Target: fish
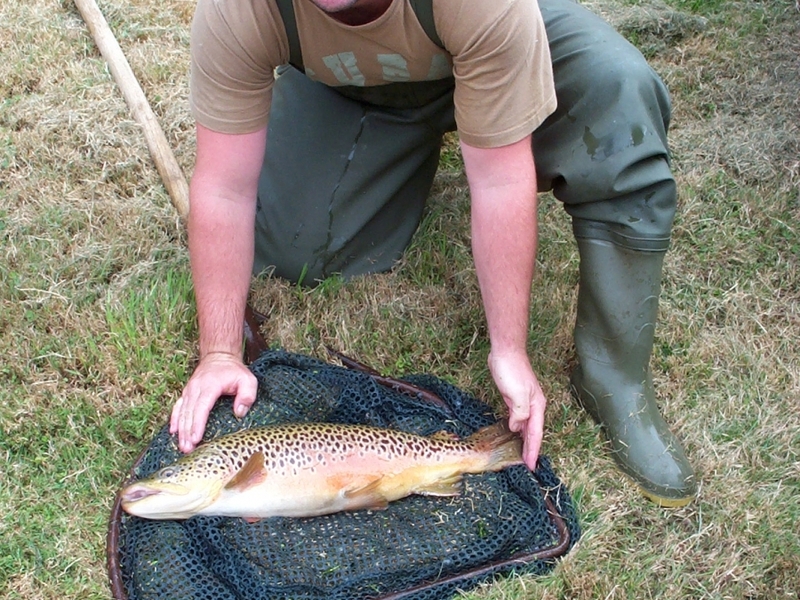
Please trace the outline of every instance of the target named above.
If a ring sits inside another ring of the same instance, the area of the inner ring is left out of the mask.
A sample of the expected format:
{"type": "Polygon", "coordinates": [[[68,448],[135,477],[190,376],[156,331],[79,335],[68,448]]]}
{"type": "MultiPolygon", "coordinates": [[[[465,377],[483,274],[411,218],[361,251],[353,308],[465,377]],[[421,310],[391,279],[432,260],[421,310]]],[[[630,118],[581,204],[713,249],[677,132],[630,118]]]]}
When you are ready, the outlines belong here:
{"type": "Polygon", "coordinates": [[[359,424],[295,423],[252,428],[221,436],[204,443],[172,464],[124,487],[120,494],[121,507],[130,515],[157,520],[180,520],[199,515],[244,518],[248,523],[271,517],[313,517],[342,511],[386,509],[390,502],[415,494],[446,497],[460,495],[463,474],[496,471],[522,463],[522,441],[519,435],[509,430],[507,422],[501,421],[483,428],[463,440],[444,430],[427,437],[392,429],[359,424]]]}

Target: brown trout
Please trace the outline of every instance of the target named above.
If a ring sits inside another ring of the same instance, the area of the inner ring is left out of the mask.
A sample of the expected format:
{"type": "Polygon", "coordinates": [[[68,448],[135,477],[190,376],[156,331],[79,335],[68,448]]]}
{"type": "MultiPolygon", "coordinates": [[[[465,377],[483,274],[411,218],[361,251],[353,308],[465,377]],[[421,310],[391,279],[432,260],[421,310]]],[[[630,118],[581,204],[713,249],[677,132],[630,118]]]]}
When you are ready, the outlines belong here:
{"type": "Polygon", "coordinates": [[[183,519],[198,515],[241,517],[251,521],[273,516],[308,517],[349,510],[386,508],[389,502],[414,494],[449,496],[459,495],[462,474],[495,471],[521,463],[521,438],[508,430],[506,422],[491,425],[462,440],[444,431],[425,437],[399,431],[362,425],[310,423],[281,425],[244,430],[217,438],[199,446],[196,450],[150,476],[128,485],[121,493],[122,508],[128,513],[150,519],[183,519]]]}

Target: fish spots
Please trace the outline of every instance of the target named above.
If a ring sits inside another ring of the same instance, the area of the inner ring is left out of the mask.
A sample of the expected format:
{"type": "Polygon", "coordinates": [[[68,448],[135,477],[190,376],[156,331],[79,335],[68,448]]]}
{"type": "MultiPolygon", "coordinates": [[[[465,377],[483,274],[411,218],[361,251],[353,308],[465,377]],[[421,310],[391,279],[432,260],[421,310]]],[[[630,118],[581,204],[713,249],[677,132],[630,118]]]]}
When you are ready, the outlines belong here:
{"type": "Polygon", "coordinates": [[[196,456],[196,467],[205,472],[209,478],[220,476],[227,477],[240,470],[256,451],[264,455],[265,470],[289,476],[345,469],[352,463],[380,465],[390,461],[408,461],[409,465],[417,461],[431,461],[440,464],[451,456],[473,451],[471,445],[446,432],[441,432],[431,437],[425,437],[404,432],[362,425],[319,423],[294,423],[239,431],[206,443],[196,453],[204,452],[204,456],[196,456]]]}

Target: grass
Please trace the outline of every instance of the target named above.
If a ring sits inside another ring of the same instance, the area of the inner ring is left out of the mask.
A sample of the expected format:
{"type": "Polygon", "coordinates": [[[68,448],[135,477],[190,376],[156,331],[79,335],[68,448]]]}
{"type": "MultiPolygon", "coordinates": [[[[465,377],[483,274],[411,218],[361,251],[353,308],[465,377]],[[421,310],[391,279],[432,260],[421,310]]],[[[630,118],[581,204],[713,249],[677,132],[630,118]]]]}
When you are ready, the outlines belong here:
{"type": "MultiPolygon", "coordinates": [[[[644,51],[671,89],[675,109],[671,138],[680,198],[672,249],[668,256],[653,365],[662,408],[685,444],[702,482],[698,501],[680,510],[662,510],[645,502],[614,468],[595,427],[568,395],[568,373],[574,361],[571,338],[577,280],[577,254],[566,217],[553,197],[542,195],[539,265],[533,296],[530,353],[550,401],[544,449],[576,497],[585,533],[580,543],[547,578],[513,577],[473,590],[467,597],[481,600],[633,598],[797,599],[800,588],[800,426],[800,355],[796,340],[800,331],[800,100],[800,20],[793,1],[598,0],[590,3],[644,51]]],[[[1,5],[3,60],[0,66],[0,351],[0,591],[8,599],[109,598],[104,562],[105,529],[113,494],[138,453],[165,421],[195,361],[196,333],[185,239],[139,133],[72,3],[31,0],[1,5]]],[[[328,343],[391,375],[429,371],[498,404],[486,366],[488,346],[469,250],[468,197],[457,148],[449,139],[426,218],[404,259],[392,273],[346,282],[332,278],[312,291],[271,280],[253,282],[252,302],[271,316],[262,331],[272,343],[325,358],[328,343]]],[[[193,2],[115,1],[101,3],[187,175],[193,162],[192,124],[187,107],[187,42],[193,2]]]]}

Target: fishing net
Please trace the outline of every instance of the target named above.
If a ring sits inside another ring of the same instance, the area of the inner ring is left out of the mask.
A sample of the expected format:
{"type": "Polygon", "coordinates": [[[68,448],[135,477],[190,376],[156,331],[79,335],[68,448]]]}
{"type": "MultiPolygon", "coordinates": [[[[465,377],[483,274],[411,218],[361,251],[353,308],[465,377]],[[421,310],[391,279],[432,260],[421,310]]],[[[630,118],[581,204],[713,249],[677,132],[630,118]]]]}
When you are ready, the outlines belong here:
{"type": "MultiPolygon", "coordinates": [[[[112,591],[116,600],[202,600],[255,599],[273,600],[446,599],[498,575],[512,572],[542,574],[554,567],[555,557],[566,552],[580,535],[575,509],[566,490],[544,456],[533,474],[521,465],[500,472],[465,476],[462,495],[451,498],[412,496],[393,502],[383,511],[361,510],[311,518],[269,518],[250,524],[237,518],[195,517],[182,521],[152,521],[123,514],[116,502],[109,528],[108,557],[112,591]]],[[[464,437],[495,421],[490,407],[444,381],[424,374],[403,379],[420,390],[418,394],[379,384],[372,375],[282,351],[266,351],[250,365],[259,382],[258,399],[244,420],[232,416],[231,400],[220,400],[209,417],[206,439],[242,429],[288,422],[361,423],[430,435],[443,429],[464,437]],[[443,403],[430,402],[437,395],[443,403]]],[[[132,471],[135,477],[147,476],[181,456],[165,426],[143,453],[132,471]]]]}

